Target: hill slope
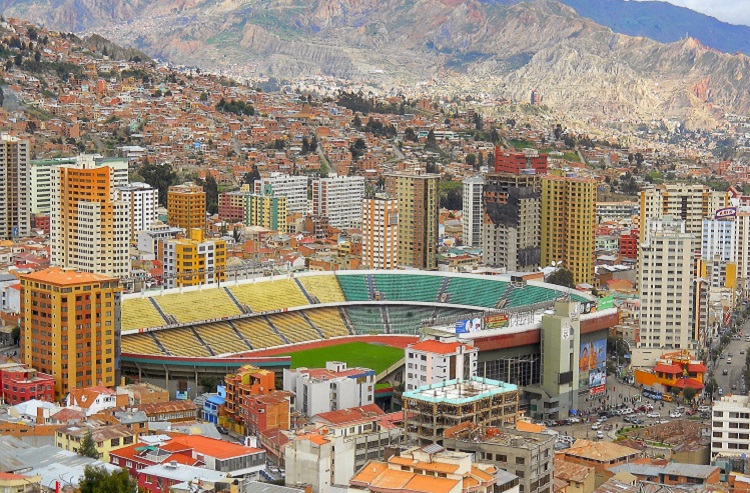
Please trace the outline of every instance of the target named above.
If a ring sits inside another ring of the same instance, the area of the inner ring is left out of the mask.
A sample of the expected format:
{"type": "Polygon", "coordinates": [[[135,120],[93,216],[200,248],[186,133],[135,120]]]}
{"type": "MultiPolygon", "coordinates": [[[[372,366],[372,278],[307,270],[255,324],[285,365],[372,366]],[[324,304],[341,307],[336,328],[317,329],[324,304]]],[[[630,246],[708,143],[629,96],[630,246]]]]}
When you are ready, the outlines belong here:
{"type": "MultiPolygon", "coordinates": [[[[544,0],[510,5],[494,1],[462,0],[47,0],[51,7],[35,14],[63,24],[70,8],[81,14],[89,12],[107,27],[96,29],[120,44],[136,46],[151,54],[179,63],[209,67],[244,67],[251,73],[273,75],[280,78],[319,74],[366,80],[387,87],[438,77],[448,80],[457,92],[484,91],[526,100],[532,88],[540,90],[547,103],[584,115],[632,118],[675,117],[694,125],[710,125],[714,117],[728,111],[746,114],[750,109],[749,59],[742,55],[730,55],[705,47],[692,38],[665,45],[645,38],[624,36],[577,14],[574,10],[556,1],[544,0]]],[[[5,4],[17,3],[14,8],[31,3],[5,0],[5,4]]]]}

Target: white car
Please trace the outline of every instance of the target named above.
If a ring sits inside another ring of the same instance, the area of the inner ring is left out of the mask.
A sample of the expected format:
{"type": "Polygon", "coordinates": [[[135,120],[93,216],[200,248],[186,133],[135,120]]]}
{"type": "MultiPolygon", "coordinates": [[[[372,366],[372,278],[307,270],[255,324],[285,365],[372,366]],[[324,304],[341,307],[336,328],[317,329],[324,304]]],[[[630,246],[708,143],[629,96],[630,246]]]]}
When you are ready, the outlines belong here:
{"type": "Polygon", "coordinates": [[[678,412],[673,412],[669,414],[670,418],[678,418],[682,417],[682,414],[678,412]]]}
{"type": "Polygon", "coordinates": [[[707,405],[702,405],[697,408],[699,412],[709,412],[711,411],[711,407],[707,405]]]}
{"type": "Polygon", "coordinates": [[[570,423],[580,423],[580,419],[576,417],[573,417],[569,418],[570,423]]]}
{"type": "Polygon", "coordinates": [[[597,422],[598,423],[594,423],[591,427],[591,429],[595,431],[600,429],[601,428],[601,424],[597,422]]]}
{"type": "Polygon", "coordinates": [[[651,412],[647,414],[648,419],[649,418],[658,418],[660,417],[660,413],[658,412],[651,412]]]}
{"type": "Polygon", "coordinates": [[[597,439],[601,439],[600,440],[604,438],[604,435],[602,431],[598,431],[597,434],[597,439]]]}

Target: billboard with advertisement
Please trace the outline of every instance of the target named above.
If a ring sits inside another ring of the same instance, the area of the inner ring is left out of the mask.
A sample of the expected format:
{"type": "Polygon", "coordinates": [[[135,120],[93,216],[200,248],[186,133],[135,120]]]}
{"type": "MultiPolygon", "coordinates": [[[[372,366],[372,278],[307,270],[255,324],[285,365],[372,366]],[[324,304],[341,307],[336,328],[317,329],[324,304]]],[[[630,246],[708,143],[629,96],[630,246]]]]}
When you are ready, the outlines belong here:
{"type": "Polygon", "coordinates": [[[509,318],[507,314],[493,314],[485,316],[484,321],[484,327],[487,329],[493,329],[507,327],[509,324],[509,318]]]}
{"type": "Polygon", "coordinates": [[[456,321],[455,330],[455,334],[468,333],[479,332],[482,328],[482,320],[479,318],[472,319],[464,319],[456,321]]]}
{"type": "Polygon", "coordinates": [[[602,339],[591,342],[581,343],[579,357],[579,388],[583,389],[588,388],[591,393],[598,393],[603,391],[606,384],[606,339],[602,339]]]}
{"type": "Polygon", "coordinates": [[[599,310],[610,309],[614,307],[614,299],[612,295],[610,295],[605,297],[599,298],[596,303],[596,309],[599,310]]]}

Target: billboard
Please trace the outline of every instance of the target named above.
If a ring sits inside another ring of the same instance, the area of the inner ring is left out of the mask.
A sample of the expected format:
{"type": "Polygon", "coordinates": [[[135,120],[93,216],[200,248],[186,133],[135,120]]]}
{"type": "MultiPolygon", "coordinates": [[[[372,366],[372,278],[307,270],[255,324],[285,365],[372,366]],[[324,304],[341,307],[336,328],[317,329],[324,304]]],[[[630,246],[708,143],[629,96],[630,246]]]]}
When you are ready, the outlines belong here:
{"type": "Polygon", "coordinates": [[[484,321],[484,327],[487,329],[493,329],[507,327],[509,324],[509,319],[507,314],[493,314],[485,316],[484,321]]]}
{"type": "Polygon", "coordinates": [[[737,207],[727,207],[716,210],[715,215],[715,219],[719,219],[733,217],[737,215],[737,207]]]}
{"type": "Polygon", "coordinates": [[[591,394],[604,392],[606,387],[606,339],[602,339],[586,343],[581,343],[579,357],[579,388],[588,388],[591,394]]]}
{"type": "Polygon", "coordinates": [[[468,333],[479,332],[482,328],[482,320],[479,318],[472,319],[458,320],[455,326],[455,334],[468,333]]]}
{"type": "Polygon", "coordinates": [[[614,307],[614,299],[612,295],[608,295],[610,296],[603,297],[598,299],[596,304],[597,310],[599,310],[610,309],[614,307]]]}

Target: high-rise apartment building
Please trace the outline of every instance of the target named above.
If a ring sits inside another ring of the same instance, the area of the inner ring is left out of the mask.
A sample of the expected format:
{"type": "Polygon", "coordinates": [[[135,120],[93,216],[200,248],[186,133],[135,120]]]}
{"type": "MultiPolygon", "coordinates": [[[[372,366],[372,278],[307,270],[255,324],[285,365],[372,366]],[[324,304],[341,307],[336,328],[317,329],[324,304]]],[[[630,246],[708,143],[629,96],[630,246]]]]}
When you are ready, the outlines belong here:
{"type": "Polygon", "coordinates": [[[130,274],[129,244],[131,237],[130,208],[127,203],[116,200],[116,190],[114,186],[114,169],[107,166],[98,166],[91,160],[77,163],[76,167],[57,167],[52,170],[52,206],[50,226],[51,265],[94,273],[100,273],[122,278],[130,274]]]}
{"type": "Polygon", "coordinates": [[[398,231],[399,217],[397,200],[382,195],[371,198],[364,199],[362,209],[362,232],[363,236],[362,245],[362,263],[369,269],[396,269],[398,265],[398,231]]]}
{"type": "Polygon", "coordinates": [[[445,340],[433,339],[425,339],[409,345],[405,349],[406,371],[405,390],[409,391],[454,379],[463,380],[476,375],[477,371],[477,357],[479,350],[471,343],[467,344],[458,340],[458,338],[445,338],[445,340]]]}
{"type": "Polygon", "coordinates": [[[53,183],[53,170],[60,167],[93,168],[99,166],[107,166],[113,169],[113,183],[115,188],[126,187],[129,181],[129,175],[128,160],[120,158],[97,158],[93,155],[81,155],[69,157],[30,161],[30,184],[31,210],[32,214],[46,214],[51,212],[52,187],[53,183]]]}
{"type": "Polygon", "coordinates": [[[541,221],[541,263],[546,266],[562,260],[564,268],[572,272],[575,284],[593,283],[596,228],[596,201],[597,183],[594,179],[565,176],[547,176],[542,178],[541,221]]]}
{"type": "Polygon", "coordinates": [[[504,267],[509,271],[525,271],[536,270],[541,261],[541,202],[540,177],[532,174],[491,173],[486,176],[484,190],[485,211],[482,228],[482,245],[483,263],[496,267],[504,267]]]}
{"type": "Polygon", "coordinates": [[[711,459],[728,458],[745,461],[748,453],[750,453],[750,432],[750,397],[743,395],[736,394],[723,396],[713,402],[712,414],[711,445],[711,459]]]}
{"type": "Polygon", "coordinates": [[[31,207],[29,185],[30,187],[29,167],[30,145],[28,140],[23,140],[4,133],[0,136],[0,239],[11,239],[30,235],[30,223],[31,207]]]}
{"type": "Polygon", "coordinates": [[[218,214],[220,219],[231,222],[245,222],[245,196],[249,194],[249,191],[238,191],[226,192],[219,194],[218,205],[218,214]]]}
{"type": "Polygon", "coordinates": [[[187,231],[196,228],[206,231],[206,194],[200,186],[191,182],[187,182],[181,185],[170,186],[167,195],[167,208],[168,224],[185,229],[187,231]]]}
{"type": "Polygon", "coordinates": [[[398,246],[398,259],[399,265],[426,270],[437,270],[438,227],[439,211],[439,193],[438,189],[440,174],[418,172],[401,172],[386,175],[386,190],[389,195],[397,200],[399,209],[398,246]]]}
{"type": "Polygon", "coordinates": [[[365,193],[365,179],[361,176],[341,176],[334,178],[320,178],[312,182],[312,192],[313,214],[328,217],[330,226],[337,228],[360,227],[362,222],[362,203],[365,193]]]}
{"type": "Polygon", "coordinates": [[[702,230],[702,219],[712,217],[717,209],[726,207],[729,203],[730,193],[725,191],[714,191],[704,185],[692,184],[663,184],[643,189],[640,194],[640,238],[645,238],[645,231],[649,219],[670,215],[685,221],[685,232],[700,237],[702,230]]]}
{"type": "Polygon", "coordinates": [[[135,240],[139,232],[144,231],[157,220],[158,215],[157,211],[158,207],[158,190],[145,183],[136,182],[122,187],[117,187],[117,196],[118,200],[126,203],[130,211],[130,229],[131,241],[135,240]]]}
{"type": "Polygon", "coordinates": [[[164,287],[171,288],[216,283],[226,280],[226,241],[221,239],[205,239],[203,231],[199,227],[188,231],[190,238],[165,240],[163,250],[164,287]]]}
{"type": "Polygon", "coordinates": [[[118,280],[114,277],[58,268],[51,268],[21,276],[21,358],[23,362],[39,371],[53,376],[55,380],[55,399],[60,400],[71,388],[99,385],[110,387],[117,384],[120,353],[120,301],[121,291],[118,280]]]}
{"type": "Polygon", "coordinates": [[[485,182],[483,176],[476,176],[474,177],[468,177],[463,180],[462,229],[463,244],[468,246],[477,247],[481,247],[482,241],[482,227],[484,220],[484,202],[483,191],[485,182]]]}
{"type": "Polygon", "coordinates": [[[641,305],[640,310],[640,339],[633,351],[633,366],[653,365],[666,349],[696,349],[698,337],[695,333],[694,313],[695,309],[694,289],[695,251],[698,247],[698,241],[695,235],[685,232],[685,221],[669,215],[658,219],[650,219],[644,240],[641,244],[638,275],[641,305]]]}
{"type": "Polygon", "coordinates": [[[283,196],[287,198],[287,210],[289,214],[299,213],[306,214],[308,211],[308,203],[307,192],[308,180],[306,176],[295,176],[278,173],[271,173],[270,177],[263,178],[254,182],[254,193],[258,194],[263,193],[267,190],[267,186],[271,185],[271,193],[276,196],[283,196]]]}
{"type": "Polygon", "coordinates": [[[258,194],[245,194],[244,198],[245,204],[245,224],[249,226],[259,226],[284,233],[287,232],[287,219],[288,215],[287,206],[287,197],[283,196],[276,196],[272,192],[269,185],[264,193],[258,194]]]}

